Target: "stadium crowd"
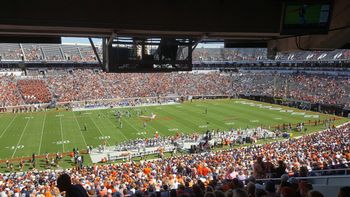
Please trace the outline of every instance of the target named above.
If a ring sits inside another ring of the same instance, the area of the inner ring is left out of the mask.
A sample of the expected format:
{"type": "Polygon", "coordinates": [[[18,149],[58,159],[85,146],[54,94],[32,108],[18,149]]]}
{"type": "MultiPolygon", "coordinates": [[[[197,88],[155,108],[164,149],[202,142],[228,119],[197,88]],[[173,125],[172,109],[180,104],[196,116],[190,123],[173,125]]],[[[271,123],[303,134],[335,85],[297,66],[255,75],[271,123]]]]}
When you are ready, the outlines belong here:
{"type": "Polygon", "coordinates": [[[19,92],[18,91],[15,79],[15,76],[11,75],[7,76],[0,76],[0,105],[1,107],[10,106],[14,106],[24,104],[24,102],[19,92]]]}
{"type": "Polygon", "coordinates": [[[231,81],[229,76],[218,73],[199,74],[183,73],[130,73],[132,74],[125,73],[115,74],[111,73],[95,72],[94,70],[82,69],[77,69],[72,74],[62,75],[54,75],[48,76],[48,83],[50,88],[60,102],[73,101],[118,98],[143,97],[151,97],[173,95],[232,95],[232,90],[230,84],[231,81]]]}
{"type": "Polygon", "coordinates": [[[349,91],[350,93],[350,79],[346,77],[327,75],[296,74],[260,73],[245,73],[243,74],[238,74],[232,78],[233,80],[233,88],[237,94],[243,94],[263,95],[294,99],[298,100],[307,101],[314,103],[331,104],[341,105],[349,107],[350,99],[349,91]]]}
{"type": "Polygon", "coordinates": [[[35,80],[12,76],[13,75],[1,76],[1,85],[5,87],[0,90],[8,92],[0,94],[0,103],[4,106],[15,105],[27,103],[50,102],[53,98],[59,102],[64,102],[120,98],[143,97],[151,97],[175,95],[175,96],[218,95],[224,95],[228,96],[242,94],[263,95],[295,99],[315,103],[340,105],[346,107],[350,107],[350,79],[347,77],[328,75],[313,75],[298,73],[290,74],[269,72],[271,73],[248,72],[232,74],[216,72],[198,73],[111,73],[105,73],[95,69],[74,69],[69,72],[60,70],[59,75],[52,71],[42,79],[35,80]]]}
{"type": "Polygon", "coordinates": [[[18,88],[21,93],[23,97],[25,102],[29,104],[36,103],[46,103],[50,102],[51,98],[51,94],[45,82],[46,81],[40,80],[31,79],[29,80],[18,80],[17,83],[18,88]]]}
{"type": "Polygon", "coordinates": [[[39,45],[31,44],[23,44],[23,50],[25,57],[26,60],[29,61],[39,61],[44,59],[43,54],[39,45]]]}
{"type": "Polygon", "coordinates": [[[350,156],[350,123],[340,127],[309,135],[296,139],[291,139],[281,142],[275,142],[267,144],[236,148],[214,152],[176,156],[150,161],[133,162],[118,164],[95,165],[78,170],[74,168],[59,172],[51,171],[38,172],[34,171],[20,173],[0,174],[0,196],[61,196],[56,184],[59,175],[66,173],[70,175],[73,183],[82,185],[90,196],[157,196],[157,191],[162,196],[174,196],[219,197],[274,196],[312,197],[309,191],[313,189],[311,184],[297,179],[295,177],[315,176],[319,173],[344,173],[344,168],[349,168],[350,156]],[[270,177],[281,177],[281,184],[276,186],[270,181],[264,183],[255,179],[268,178],[270,177]],[[322,169],[340,169],[336,172],[322,172],[314,171],[322,169]]]}

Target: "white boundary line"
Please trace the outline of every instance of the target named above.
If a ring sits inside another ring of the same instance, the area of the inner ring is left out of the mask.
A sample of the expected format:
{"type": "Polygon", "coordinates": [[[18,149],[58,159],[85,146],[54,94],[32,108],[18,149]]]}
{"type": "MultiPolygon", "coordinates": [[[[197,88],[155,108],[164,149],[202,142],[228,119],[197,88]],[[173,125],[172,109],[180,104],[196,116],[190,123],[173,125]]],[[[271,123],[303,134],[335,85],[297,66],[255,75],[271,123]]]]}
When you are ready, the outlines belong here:
{"type": "MultiPolygon", "coordinates": [[[[109,116],[104,116],[106,120],[107,119],[110,123],[111,125],[116,127],[118,126],[114,124],[108,117],[109,116]]],[[[124,135],[122,131],[118,130],[125,139],[127,140],[130,138],[128,138],[124,135]]],[[[140,131],[132,125],[129,126],[133,127],[138,133],[140,131]]],[[[129,124],[127,121],[126,122],[129,124]]]]}
{"type": "Polygon", "coordinates": [[[38,155],[40,155],[42,143],[44,129],[46,120],[47,113],[45,112],[44,120],[43,121],[41,133],[40,142],[39,146],[38,155]]]}
{"type": "Polygon", "coordinates": [[[26,124],[25,127],[24,127],[19,140],[11,157],[11,159],[13,159],[15,154],[17,150],[17,146],[18,147],[20,143],[24,133],[27,127],[30,120],[31,119],[28,119],[26,124]]]}
{"type": "Polygon", "coordinates": [[[84,136],[82,131],[81,130],[80,124],[79,123],[77,119],[74,111],[72,112],[73,114],[75,119],[79,129],[78,129],[80,132],[83,138],[83,140],[86,146],[88,146],[86,140],[85,141],[85,136],[84,136]]]}
{"type": "MultiPolygon", "coordinates": [[[[60,124],[60,128],[61,138],[62,142],[64,141],[63,134],[62,118],[62,116],[59,116],[60,124]]],[[[64,144],[66,143],[62,143],[62,147],[63,153],[65,152],[64,144]]],[[[60,113],[58,114],[60,115],[60,113]]]]}
{"type": "MultiPolygon", "coordinates": [[[[191,134],[191,132],[193,129],[186,125],[178,122],[176,119],[176,118],[171,119],[173,120],[177,123],[175,123],[177,128],[179,124],[180,125],[183,127],[185,127],[190,130],[189,132],[185,131],[187,132],[183,131],[187,129],[180,129],[182,128],[178,129],[181,130],[181,133],[191,134]]],[[[158,111],[162,111],[162,112],[170,115],[171,116],[172,116],[179,117],[171,113],[166,110],[161,109],[158,111]]],[[[197,125],[195,124],[191,122],[193,125],[197,125]]],[[[175,110],[179,111],[176,109],[175,109],[175,110]]],[[[168,128],[167,125],[166,127],[168,128]]],[[[170,120],[169,122],[171,122],[170,120]]],[[[168,126],[170,126],[169,124],[168,126]]],[[[181,118],[181,115],[180,116],[181,118]]]]}
{"type": "MultiPolygon", "coordinates": [[[[92,121],[95,126],[98,130],[100,132],[101,136],[105,136],[95,122],[91,116],[89,114],[89,117],[92,121]]],[[[107,140],[107,143],[110,147],[110,144],[107,140]]]]}
{"type": "Polygon", "coordinates": [[[9,127],[10,127],[17,116],[17,114],[16,114],[9,124],[2,133],[0,137],[1,139],[2,137],[6,132],[9,127]]]}
{"type": "MultiPolygon", "coordinates": [[[[138,132],[136,133],[140,132],[137,128],[130,123],[128,122],[130,121],[125,120],[125,122],[129,125],[136,131],[138,132]]],[[[125,139],[127,139],[125,135],[124,135],[122,131],[120,131],[120,132],[125,139]]],[[[144,137],[147,137],[145,136],[147,135],[143,134],[144,137]]],[[[111,120],[110,122],[112,123],[111,120]]],[[[121,120],[123,120],[122,118],[121,120]]]]}

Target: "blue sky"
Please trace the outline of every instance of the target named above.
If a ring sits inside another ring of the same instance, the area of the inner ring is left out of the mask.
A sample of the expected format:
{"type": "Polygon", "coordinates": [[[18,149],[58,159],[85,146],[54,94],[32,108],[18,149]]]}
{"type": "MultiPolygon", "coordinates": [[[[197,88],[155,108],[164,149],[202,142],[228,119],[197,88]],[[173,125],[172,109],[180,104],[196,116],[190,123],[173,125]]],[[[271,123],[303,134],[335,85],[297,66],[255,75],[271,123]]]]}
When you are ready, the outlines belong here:
{"type": "MultiPolygon", "coordinates": [[[[89,42],[88,38],[84,38],[72,37],[62,37],[62,42],[63,44],[68,43],[86,44],[89,44],[89,42]]],[[[101,43],[101,39],[99,39],[93,38],[94,43],[96,44],[101,43]]]]}
{"type": "MultiPolygon", "coordinates": [[[[62,37],[62,44],[69,43],[85,44],[89,44],[89,42],[88,38],[69,37],[68,37],[62,37]]],[[[201,44],[198,44],[197,48],[223,48],[223,43],[219,43],[203,44],[199,43],[201,44]]],[[[101,39],[99,39],[93,38],[94,43],[97,45],[101,43],[101,39]]]]}

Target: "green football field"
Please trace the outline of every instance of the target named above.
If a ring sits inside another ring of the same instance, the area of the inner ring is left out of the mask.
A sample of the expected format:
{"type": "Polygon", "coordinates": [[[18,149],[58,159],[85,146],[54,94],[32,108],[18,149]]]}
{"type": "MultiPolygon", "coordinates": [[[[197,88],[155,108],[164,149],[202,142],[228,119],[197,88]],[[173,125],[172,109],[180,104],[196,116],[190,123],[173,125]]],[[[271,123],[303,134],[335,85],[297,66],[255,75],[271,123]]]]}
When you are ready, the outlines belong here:
{"type": "MultiPolygon", "coordinates": [[[[162,136],[180,133],[189,134],[195,132],[204,132],[208,129],[253,128],[260,126],[269,127],[284,123],[292,123],[305,122],[328,118],[333,116],[307,111],[302,111],[292,108],[246,100],[225,100],[199,100],[191,102],[186,102],[182,104],[118,109],[96,110],[76,112],[61,110],[51,110],[46,112],[24,113],[15,114],[11,113],[0,114],[0,160],[12,159],[24,157],[29,157],[34,153],[37,155],[43,155],[46,153],[67,152],[71,151],[75,146],[81,149],[86,149],[87,145],[95,147],[106,141],[111,146],[130,139],[139,138],[150,138],[154,136],[156,131],[162,136]],[[121,123],[114,115],[117,110],[123,114],[129,111],[132,117],[122,116],[121,123]],[[150,120],[139,116],[149,116],[152,114],[156,115],[154,120],[150,120]],[[146,122],[146,128],[144,128],[144,122],[146,122]],[[241,102],[248,102],[249,104],[241,102]]],[[[310,126],[309,131],[320,129],[324,126],[310,126]]],[[[339,124],[349,120],[341,117],[335,124],[339,124]]]]}

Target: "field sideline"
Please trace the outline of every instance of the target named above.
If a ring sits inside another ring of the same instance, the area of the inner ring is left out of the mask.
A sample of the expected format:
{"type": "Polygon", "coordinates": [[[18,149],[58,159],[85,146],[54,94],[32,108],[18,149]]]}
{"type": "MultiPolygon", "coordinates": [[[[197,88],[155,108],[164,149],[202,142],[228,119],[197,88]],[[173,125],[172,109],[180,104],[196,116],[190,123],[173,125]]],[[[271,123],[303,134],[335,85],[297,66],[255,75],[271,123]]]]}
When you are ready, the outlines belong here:
{"type": "MultiPolygon", "coordinates": [[[[263,125],[264,127],[273,126],[284,123],[291,123],[306,122],[310,120],[326,119],[334,116],[328,115],[275,105],[240,99],[225,100],[199,100],[176,105],[169,105],[146,107],[100,110],[77,112],[58,110],[60,111],[52,110],[46,112],[26,113],[22,113],[14,114],[10,113],[0,114],[0,160],[12,159],[31,156],[31,154],[42,155],[46,153],[67,152],[71,151],[75,147],[82,149],[86,149],[87,145],[95,147],[102,143],[102,141],[107,141],[107,145],[113,146],[126,140],[137,138],[152,138],[157,130],[160,136],[171,135],[175,135],[177,132],[187,134],[195,132],[204,132],[208,129],[253,128],[263,125]],[[121,125],[114,115],[115,111],[119,111],[123,113],[129,110],[131,113],[131,118],[124,116],[121,119],[121,125]],[[146,130],[143,123],[148,119],[140,118],[141,110],[143,116],[150,116],[152,113],[156,115],[155,119],[147,122],[146,130]],[[246,103],[254,103],[254,106],[246,103]],[[257,107],[255,104],[263,104],[257,107]],[[207,115],[205,112],[207,108],[207,115]]],[[[337,125],[343,123],[350,119],[341,118],[336,121],[337,125]]]]}

